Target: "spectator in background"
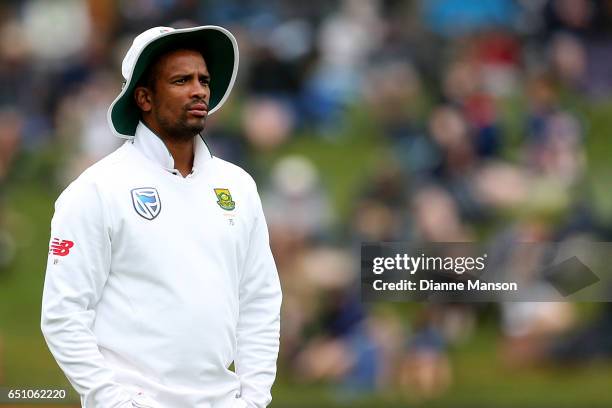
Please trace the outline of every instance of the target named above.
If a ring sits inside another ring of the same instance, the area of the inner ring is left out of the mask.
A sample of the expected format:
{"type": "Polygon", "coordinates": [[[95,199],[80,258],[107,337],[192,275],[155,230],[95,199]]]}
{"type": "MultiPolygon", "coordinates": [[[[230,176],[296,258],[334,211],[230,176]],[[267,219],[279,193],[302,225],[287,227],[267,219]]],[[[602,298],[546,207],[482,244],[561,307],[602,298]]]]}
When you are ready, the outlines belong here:
{"type": "Polygon", "coordinates": [[[294,156],[288,156],[279,161],[275,166],[272,172],[272,182],[269,188],[262,193],[267,215],[267,219],[272,229],[278,230],[280,228],[287,229],[286,235],[293,239],[310,241],[324,238],[333,222],[329,199],[323,188],[318,172],[312,163],[304,157],[294,156]],[[290,213],[286,209],[291,209],[290,213]]]}
{"type": "Polygon", "coordinates": [[[13,161],[21,146],[23,132],[25,121],[20,111],[9,107],[0,108],[0,122],[2,125],[0,128],[0,184],[2,184],[7,177],[13,161]]]}
{"type": "Polygon", "coordinates": [[[312,121],[323,125],[323,129],[338,129],[333,126],[341,116],[342,109],[348,106],[359,93],[366,66],[366,62],[371,53],[380,45],[382,25],[379,14],[379,1],[342,0],[339,11],[331,15],[324,20],[318,36],[318,48],[320,57],[306,80],[304,88],[304,99],[306,111],[312,121]]]}
{"type": "Polygon", "coordinates": [[[120,139],[107,137],[108,129],[106,113],[108,107],[116,95],[112,91],[117,84],[108,72],[100,71],[94,74],[73,94],[63,100],[57,114],[58,133],[70,154],[67,159],[70,163],[70,167],[64,176],[68,180],[72,180],[85,169],[113,151],[121,144],[120,139]]]}

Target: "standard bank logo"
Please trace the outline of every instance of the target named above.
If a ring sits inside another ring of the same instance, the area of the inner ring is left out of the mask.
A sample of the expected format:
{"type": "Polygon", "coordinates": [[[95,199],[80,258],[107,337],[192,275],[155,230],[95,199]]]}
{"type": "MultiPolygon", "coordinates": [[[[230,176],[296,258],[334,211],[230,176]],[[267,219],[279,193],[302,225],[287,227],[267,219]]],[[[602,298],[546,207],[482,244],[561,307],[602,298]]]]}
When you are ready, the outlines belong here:
{"type": "Polygon", "coordinates": [[[139,188],[131,190],[132,200],[134,208],[139,215],[148,220],[154,219],[161,212],[161,203],[158,192],[155,188],[147,187],[139,188]]]}

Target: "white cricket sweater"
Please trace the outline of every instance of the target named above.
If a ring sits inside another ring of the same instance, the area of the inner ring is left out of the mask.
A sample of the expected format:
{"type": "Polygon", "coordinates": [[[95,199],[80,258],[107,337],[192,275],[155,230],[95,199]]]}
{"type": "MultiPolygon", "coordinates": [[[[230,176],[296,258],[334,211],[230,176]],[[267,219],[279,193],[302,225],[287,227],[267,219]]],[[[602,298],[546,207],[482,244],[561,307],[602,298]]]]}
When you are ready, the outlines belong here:
{"type": "Polygon", "coordinates": [[[202,139],[196,136],[193,172],[185,179],[175,170],[172,158],[162,141],[141,123],[134,139],[88,169],[62,193],[57,201],[51,229],[51,246],[43,292],[41,327],[50,350],[71,383],[80,394],[83,408],[163,407],[168,408],[265,407],[271,400],[270,389],[275,378],[279,339],[281,292],[259,197],[253,179],[239,167],[211,155],[202,139]],[[233,360],[237,372],[228,370],[233,360]]]}

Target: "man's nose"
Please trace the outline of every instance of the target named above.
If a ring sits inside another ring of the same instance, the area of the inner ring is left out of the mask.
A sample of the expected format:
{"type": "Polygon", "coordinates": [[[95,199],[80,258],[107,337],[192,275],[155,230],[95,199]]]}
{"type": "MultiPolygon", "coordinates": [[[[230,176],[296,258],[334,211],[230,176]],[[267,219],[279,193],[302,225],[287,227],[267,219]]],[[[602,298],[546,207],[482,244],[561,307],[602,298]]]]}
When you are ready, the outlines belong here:
{"type": "Polygon", "coordinates": [[[202,84],[200,81],[196,80],[191,88],[191,95],[189,95],[193,98],[196,98],[208,100],[208,99],[210,95],[210,89],[208,85],[206,84],[202,84]]]}

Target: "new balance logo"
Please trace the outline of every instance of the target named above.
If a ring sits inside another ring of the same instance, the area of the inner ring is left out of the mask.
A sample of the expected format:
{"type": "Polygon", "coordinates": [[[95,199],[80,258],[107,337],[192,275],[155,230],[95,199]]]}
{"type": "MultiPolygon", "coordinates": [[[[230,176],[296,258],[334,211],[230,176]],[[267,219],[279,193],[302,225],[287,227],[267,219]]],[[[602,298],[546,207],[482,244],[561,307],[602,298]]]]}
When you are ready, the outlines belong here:
{"type": "Polygon", "coordinates": [[[58,238],[53,238],[50,248],[49,253],[58,256],[65,256],[69,254],[70,250],[74,245],[74,241],[65,240],[61,240],[58,238]]]}

